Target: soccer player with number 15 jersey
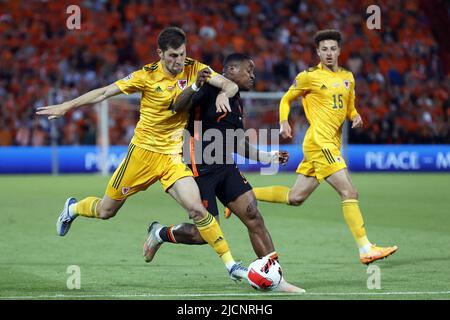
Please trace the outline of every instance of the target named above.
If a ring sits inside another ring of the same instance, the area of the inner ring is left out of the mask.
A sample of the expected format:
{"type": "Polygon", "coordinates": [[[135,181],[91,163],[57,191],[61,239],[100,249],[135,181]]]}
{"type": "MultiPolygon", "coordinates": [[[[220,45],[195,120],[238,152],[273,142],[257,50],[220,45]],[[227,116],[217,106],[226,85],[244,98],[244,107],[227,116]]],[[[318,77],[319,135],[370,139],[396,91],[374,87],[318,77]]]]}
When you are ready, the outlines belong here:
{"type": "Polygon", "coordinates": [[[298,74],[294,82],[282,99],[280,105],[280,133],[283,138],[292,138],[291,129],[288,120],[291,102],[302,96],[302,104],[308,121],[310,125],[304,139],[303,146],[303,153],[304,157],[297,169],[298,178],[293,187],[273,186],[254,189],[257,199],[263,201],[283,203],[297,206],[303,203],[318,186],[321,181],[325,180],[337,191],[341,198],[344,218],[357,244],[359,250],[361,263],[368,264],[397,252],[398,246],[386,247],[379,247],[371,243],[367,237],[363,219],[359,207],[358,194],[351,181],[345,161],[340,154],[342,127],[346,119],[352,120],[352,129],[361,127],[363,122],[355,107],[355,81],[351,72],[346,70],[338,65],[342,37],[338,30],[322,30],[317,33],[314,38],[320,62],[317,66],[308,69],[298,74]]]}

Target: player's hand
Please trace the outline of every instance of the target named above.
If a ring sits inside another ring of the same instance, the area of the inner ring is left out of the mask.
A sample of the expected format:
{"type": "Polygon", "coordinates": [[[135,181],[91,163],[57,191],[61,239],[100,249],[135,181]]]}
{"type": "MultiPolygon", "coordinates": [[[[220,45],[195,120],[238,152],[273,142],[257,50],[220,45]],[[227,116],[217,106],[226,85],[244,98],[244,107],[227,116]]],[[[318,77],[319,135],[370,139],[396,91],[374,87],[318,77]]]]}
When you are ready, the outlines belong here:
{"type": "Polygon", "coordinates": [[[363,126],[363,122],[361,117],[359,114],[355,116],[352,120],[352,124],[351,128],[353,129],[354,128],[359,128],[363,126]]]}
{"type": "Polygon", "coordinates": [[[229,99],[225,92],[221,92],[217,95],[216,102],[216,111],[217,113],[224,112],[231,112],[230,103],[229,104],[229,99]]]}
{"type": "Polygon", "coordinates": [[[37,108],[36,115],[41,115],[48,116],[49,121],[50,120],[55,119],[63,115],[72,108],[71,107],[68,103],[63,103],[61,104],[42,107],[37,108]]]}
{"type": "Polygon", "coordinates": [[[288,122],[289,121],[282,121],[280,124],[280,133],[281,137],[285,139],[290,138],[292,138],[292,130],[288,122]]]}
{"type": "Polygon", "coordinates": [[[199,89],[211,76],[211,69],[207,67],[198,72],[196,80],[196,85],[199,89]]]}
{"type": "Polygon", "coordinates": [[[286,164],[289,158],[289,153],[286,151],[273,151],[267,152],[259,150],[259,158],[260,162],[267,164],[272,163],[284,165],[286,164]]]}
{"type": "Polygon", "coordinates": [[[289,159],[289,155],[288,151],[278,151],[278,161],[281,165],[285,165],[288,161],[289,159]]]}

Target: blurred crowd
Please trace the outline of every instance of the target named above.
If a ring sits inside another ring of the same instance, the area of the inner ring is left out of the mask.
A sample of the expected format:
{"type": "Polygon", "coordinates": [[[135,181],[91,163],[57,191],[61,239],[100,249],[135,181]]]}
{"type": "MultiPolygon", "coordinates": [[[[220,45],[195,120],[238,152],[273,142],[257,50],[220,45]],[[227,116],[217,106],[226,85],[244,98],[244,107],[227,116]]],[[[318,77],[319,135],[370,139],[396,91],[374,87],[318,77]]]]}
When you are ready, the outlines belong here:
{"type": "MultiPolygon", "coordinates": [[[[433,24],[433,10],[444,15],[448,24],[449,10],[447,1],[436,0],[432,10],[422,10],[425,0],[395,1],[376,1],[381,9],[381,30],[369,30],[366,25],[366,8],[374,1],[346,0],[281,0],[221,1],[215,2],[179,0],[132,1],[118,0],[79,1],[81,12],[81,29],[68,30],[66,22],[69,16],[65,9],[77,1],[0,1],[0,145],[48,145],[51,140],[51,126],[49,120],[33,115],[37,107],[67,101],[95,88],[112,83],[144,65],[158,60],[156,53],[156,37],[165,26],[174,25],[183,28],[188,36],[188,56],[200,60],[220,72],[222,59],[231,52],[246,52],[254,58],[257,71],[256,91],[286,91],[297,73],[318,63],[312,38],[318,29],[333,28],[341,30],[344,38],[340,64],[353,72],[356,80],[357,107],[365,123],[364,127],[350,133],[350,143],[450,143],[450,83],[449,68],[445,59],[449,53],[442,45],[447,39],[441,39],[433,24]]],[[[83,107],[56,121],[59,144],[96,144],[97,114],[93,108],[83,107]]],[[[128,144],[138,116],[136,109],[126,107],[120,110],[126,102],[117,102],[120,112],[111,112],[110,138],[111,144],[128,144]]],[[[297,137],[303,134],[307,123],[301,108],[293,108],[291,119],[297,137]]],[[[275,126],[278,122],[277,108],[268,110],[267,116],[251,120],[252,125],[275,126]]],[[[448,31],[449,24],[440,27],[448,31]]]]}

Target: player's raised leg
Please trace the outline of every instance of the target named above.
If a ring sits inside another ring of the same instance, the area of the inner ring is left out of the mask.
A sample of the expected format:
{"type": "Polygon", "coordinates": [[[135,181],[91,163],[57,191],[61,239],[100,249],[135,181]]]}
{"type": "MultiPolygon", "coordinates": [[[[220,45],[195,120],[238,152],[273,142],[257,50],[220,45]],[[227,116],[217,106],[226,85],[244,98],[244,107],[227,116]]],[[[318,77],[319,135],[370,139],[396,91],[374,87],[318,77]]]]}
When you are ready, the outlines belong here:
{"type": "Polygon", "coordinates": [[[78,216],[82,216],[90,218],[108,219],[114,216],[118,211],[125,201],[126,200],[116,200],[109,198],[106,194],[102,199],[95,197],[88,197],[78,202],[75,198],[68,198],[65,203],[63,210],[58,218],[56,226],[58,235],[62,236],[66,235],[70,228],[72,223],[78,216]]]}
{"type": "Polygon", "coordinates": [[[326,181],[338,192],[341,197],[342,203],[342,207],[344,218],[357,244],[360,254],[360,261],[364,264],[368,264],[380,259],[384,258],[396,252],[398,248],[397,246],[387,247],[378,247],[370,242],[367,237],[363,218],[359,207],[358,194],[352,183],[347,169],[341,169],[326,178],[326,181]]]}
{"type": "Polygon", "coordinates": [[[140,161],[140,153],[136,158],[135,145],[130,144],[127,154],[110,179],[103,198],[94,197],[90,196],[78,202],[75,198],[68,198],[58,219],[56,224],[57,232],[60,236],[66,235],[76,217],[81,216],[91,218],[108,219],[116,215],[128,196],[138,191],[137,189],[131,190],[135,179],[136,169],[143,165],[140,161]],[[128,187],[124,190],[122,186],[124,181],[128,187]],[[133,162],[138,161],[138,165],[129,164],[133,162]]]}
{"type": "Polygon", "coordinates": [[[166,242],[176,244],[199,245],[208,244],[201,236],[200,233],[195,224],[187,223],[182,223],[177,225],[165,226],[154,220],[149,226],[147,232],[148,235],[143,247],[143,254],[145,262],[151,262],[162,244],[166,242]]]}
{"type": "Polygon", "coordinates": [[[246,278],[247,269],[236,263],[233,258],[227,242],[219,225],[215,218],[205,209],[201,201],[198,187],[195,181],[192,177],[185,177],[176,181],[168,190],[169,194],[188,211],[189,214],[198,229],[201,236],[214,250],[221,258],[229,272],[231,278],[234,280],[246,278]]]}

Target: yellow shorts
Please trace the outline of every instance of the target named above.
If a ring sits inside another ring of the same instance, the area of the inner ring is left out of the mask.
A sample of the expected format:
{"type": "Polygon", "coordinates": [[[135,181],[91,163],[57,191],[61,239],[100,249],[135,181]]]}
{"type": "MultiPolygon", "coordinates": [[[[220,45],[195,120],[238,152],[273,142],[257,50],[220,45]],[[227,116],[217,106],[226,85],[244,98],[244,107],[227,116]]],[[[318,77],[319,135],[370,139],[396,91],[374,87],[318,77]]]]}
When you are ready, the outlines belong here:
{"type": "Polygon", "coordinates": [[[319,182],[323,181],[327,177],[336,172],[347,167],[344,159],[341,155],[339,149],[332,147],[334,148],[325,148],[318,150],[308,151],[304,150],[304,156],[303,160],[299,165],[295,173],[306,175],[304,176],[311,176],[316,177],[319,182]]]}
{"type": "Polygon", "coordinates": [[[159,180],[166,192],[178,179],[189,176],[194,176],[187,165],[183,163],[181,154],[163,154],[144,149],[133,144],[130,144],[127,155],[115,171],[108,184],[106,191],[107,196],[115,200],[122,200],[140,191],[145,190],[156,181],[159,180]]]}

